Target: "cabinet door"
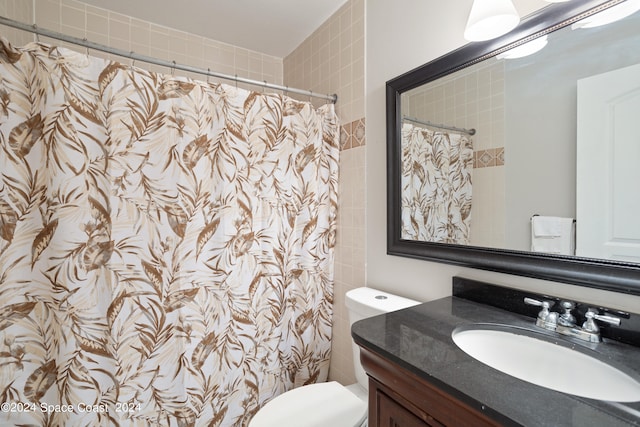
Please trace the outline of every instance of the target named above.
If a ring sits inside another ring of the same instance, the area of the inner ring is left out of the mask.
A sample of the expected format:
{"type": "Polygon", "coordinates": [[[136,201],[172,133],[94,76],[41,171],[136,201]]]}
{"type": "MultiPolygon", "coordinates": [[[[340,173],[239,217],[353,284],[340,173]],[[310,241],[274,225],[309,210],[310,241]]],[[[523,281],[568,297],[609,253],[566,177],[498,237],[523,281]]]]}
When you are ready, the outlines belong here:
{"type": "Polygon", "coordinates": [[[440,424],[431,424],[427,423],[415,415],[407,409],[378,389],[376,392],[377,405],[378,411],[377,426],[369,426],[372,427],[433,427],[440,426],[440,424]]]}
{"type": "MultiPolygon", "coordinates": [[[[361,351],[361,359],[362,365],[369,376],[369,427],[462,427],[500,427],[506,424],[488,416],[483,412],[485,408],[478,409],[452,396],[438,387],[386,358],[362,346],[361,351]]],[[[509,421],[509,425],[515,424],[509,421]]]]}

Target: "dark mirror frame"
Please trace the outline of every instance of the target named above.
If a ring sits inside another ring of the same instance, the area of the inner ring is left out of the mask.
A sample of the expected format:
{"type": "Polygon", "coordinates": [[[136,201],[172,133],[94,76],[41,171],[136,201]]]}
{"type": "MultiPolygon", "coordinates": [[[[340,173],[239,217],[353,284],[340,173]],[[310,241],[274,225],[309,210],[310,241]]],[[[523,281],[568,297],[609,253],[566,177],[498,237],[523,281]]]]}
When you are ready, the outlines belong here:
{"type": "Polygon", "coordinates": [[[506,35],[490,41],[468,44],[452,52],[388,81],[386,85],[387,147],[387,254],[401,256],[548,280],[556,281],[640,296],[640,264],[604,260],[470,246],[405,240],[401,239],[401,98],[402,93],[489,58],[538,37],[552,32],[623,1],[584,0],[552,4],[529,16],[515,29],[506,35]]]}

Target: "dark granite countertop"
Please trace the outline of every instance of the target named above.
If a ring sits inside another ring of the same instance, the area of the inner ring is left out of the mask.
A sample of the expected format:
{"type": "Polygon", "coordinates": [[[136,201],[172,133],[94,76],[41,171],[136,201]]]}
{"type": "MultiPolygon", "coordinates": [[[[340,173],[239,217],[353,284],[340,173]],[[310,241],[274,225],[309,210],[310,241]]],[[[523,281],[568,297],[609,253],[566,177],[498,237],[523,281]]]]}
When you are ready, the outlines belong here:
{"type": "MultiPolygon", "coordinates": [[[[610,427],[635,425],[640,427],[640,402],[628,403],[607,402],[578,397],[558,392],[525,382],[496,370],[472,358],[457,347],[450,336],[457,326],[475,323],[494,323],[517,326],[539,331],[530,317],[453,296],[398,311],[358,321],[352,327],[352,336],[357,344],[386,358],[506,425],[539,427],[550,426],[610,427]]],[[[567,341],[572,346],[594,354],[600,359],[619,366],[624,365],[629,373],[636,378],[640,378],[640,348],[608,339],[599,344],[589,344],[562,337],[557,339],[567,341]]],[[[543,332],[548,335],[558,337],[554,332],[543,332]]]]}

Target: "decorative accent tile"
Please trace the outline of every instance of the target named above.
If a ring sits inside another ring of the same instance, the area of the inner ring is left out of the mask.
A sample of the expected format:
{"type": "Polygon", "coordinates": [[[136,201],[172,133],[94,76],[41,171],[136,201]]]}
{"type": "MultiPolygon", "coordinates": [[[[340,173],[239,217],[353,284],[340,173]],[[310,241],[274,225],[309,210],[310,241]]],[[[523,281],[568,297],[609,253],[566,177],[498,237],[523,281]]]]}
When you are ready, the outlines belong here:
{"type": "Polygon", "coordinates": [[[504,155],[504,147],[497,149],[496,164],[496,166],[504,166],[505,162],[504,155]]]}
{"type": "Polygon", "coordinates": [[[352,147],[357,147],[365,145],[365,119],[363,118],[352,123],[352,147]]]}
{"type": "Polygon", "coordinates": [[[504,147],[495,148],[484,150],[479,150],[474,152],[473,165],[474,168],[479,168],[499,166],[504,166],[504,147]]]}
{"type": "Polygon", "coordinates": [[[366,131],[365,118],[359,119],[341,126],[340,139],[340,146],[341,150],[345,150],[362,146],[364,146],[366,142],[366,131]]]}
{"type": "Polygon", "coordinates": [[[347,123],[349,124],[342,125],[340,128],[340,151],[350,148],[351,128],[352,128],[351,123],[347,123]]]}

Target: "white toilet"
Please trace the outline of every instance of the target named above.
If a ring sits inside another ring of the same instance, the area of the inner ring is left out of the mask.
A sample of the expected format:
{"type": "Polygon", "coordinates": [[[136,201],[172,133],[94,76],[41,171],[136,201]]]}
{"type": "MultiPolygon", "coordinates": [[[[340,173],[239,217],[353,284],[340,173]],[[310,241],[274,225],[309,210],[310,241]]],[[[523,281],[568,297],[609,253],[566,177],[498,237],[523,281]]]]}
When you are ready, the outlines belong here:
{"type": "MultiPolygon", "coordinates": [[[[284,426],[309,427],[359,427],[367,425],[368,378],[359,361],[359,347],[352,342],[356,378],[358,382],[346,387],[334,381],[303,386],[289,391],[273,399],[260,409],[250,422],[248,427],[279,427],[284,426]]],[[[419,302],[373,289],[362,287],[347,292],[346,297],[350,325],[359,320],[379,314],[386,313],[419,304],[419,302]]]]}

